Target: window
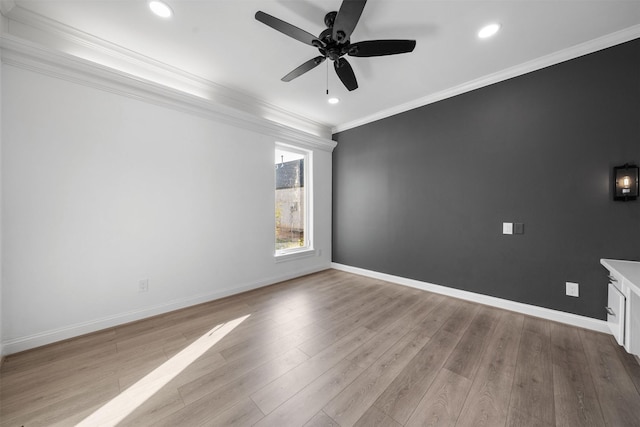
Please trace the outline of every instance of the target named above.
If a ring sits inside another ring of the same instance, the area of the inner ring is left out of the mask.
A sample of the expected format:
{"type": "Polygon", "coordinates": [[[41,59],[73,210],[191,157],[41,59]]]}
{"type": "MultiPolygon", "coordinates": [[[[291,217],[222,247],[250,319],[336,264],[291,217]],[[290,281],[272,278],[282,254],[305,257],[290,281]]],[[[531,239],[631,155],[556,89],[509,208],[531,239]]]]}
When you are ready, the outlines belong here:
{"type": "Polygon", "coordinates": [[[275,149],[275,250],[276,256],[299,252],[311,249],[310,222],[311,215],[310,196],[310,163],[311,153],[294,147],[278,144],[275,149]]]}

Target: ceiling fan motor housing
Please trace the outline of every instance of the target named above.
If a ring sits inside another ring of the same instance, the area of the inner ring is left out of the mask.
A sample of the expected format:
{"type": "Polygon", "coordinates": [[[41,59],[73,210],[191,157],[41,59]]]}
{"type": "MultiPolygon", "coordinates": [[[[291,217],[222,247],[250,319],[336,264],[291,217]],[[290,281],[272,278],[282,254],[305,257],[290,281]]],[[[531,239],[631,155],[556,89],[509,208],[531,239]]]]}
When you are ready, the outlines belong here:
{"type": "Polygon", "coordinates": [[[324,21],[327,26],[327,28],[321,32],[318,38],[324,45],[317,46],[320,52],[320,54],[334,61],[335,61],[344,55],[350,52],[350,40],[344,38],[344,32],[340,31],[337,33],[342,35],[342,40],[335,40],[333,37],[333,25],[337,12],[329,12],[325,17],[324,21]]]}
{"type": "Polygon", "coordinates": [[[335,61],[348,52],[348,49],[345,49],[345,46],[338,46],[334,44],[327,45],[324,47],[319,47],[318,49],[321,55],[335,61]]]}

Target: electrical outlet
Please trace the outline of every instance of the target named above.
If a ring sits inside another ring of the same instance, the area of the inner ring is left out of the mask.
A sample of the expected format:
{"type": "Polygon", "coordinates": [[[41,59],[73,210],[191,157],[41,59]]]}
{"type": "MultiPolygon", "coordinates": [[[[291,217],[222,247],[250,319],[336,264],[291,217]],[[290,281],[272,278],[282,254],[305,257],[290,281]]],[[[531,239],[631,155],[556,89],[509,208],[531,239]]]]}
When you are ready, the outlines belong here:
{"type": "Polygon", "coordinates": [[[149,283],[148,279],[141,279],[143,280],[139,280],[139,288],[138,286],[139,293],[148,292],[149,287],[149,283]]]}
{"type": "Polygon", "coordinates": [[[568,296],[579,297],[579,285],[578,283],[570,282],[566,282],[566,295],[568,296]]]}

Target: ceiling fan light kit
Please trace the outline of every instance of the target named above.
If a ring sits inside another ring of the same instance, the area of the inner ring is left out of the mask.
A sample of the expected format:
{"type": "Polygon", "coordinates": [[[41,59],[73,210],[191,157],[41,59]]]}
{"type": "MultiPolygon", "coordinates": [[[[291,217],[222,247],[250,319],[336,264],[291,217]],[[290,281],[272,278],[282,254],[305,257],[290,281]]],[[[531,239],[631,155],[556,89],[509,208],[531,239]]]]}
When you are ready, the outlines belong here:
{"type": "Polygon", "coordinates": [[[280,79],[285,82],[289,82],[316,67],[327,59],[333,61],[335,71],[340,80],[349,91],[357,90],[358,86],[356,77],[350,64],[344,56],[367,57],[392,55],[412,52],[416,44],[416,40],[373,40],[354,43],[350,43],[350,37],[358,22],[366,4],[366,0],[344,0],[337,12],[330,12],[325,15],[324,22],[327,28],[317,37],[299,28],[259,10],[255,15],[255,19],[288,36],[318,49],[320,55],[307,61],[280,79]]]}

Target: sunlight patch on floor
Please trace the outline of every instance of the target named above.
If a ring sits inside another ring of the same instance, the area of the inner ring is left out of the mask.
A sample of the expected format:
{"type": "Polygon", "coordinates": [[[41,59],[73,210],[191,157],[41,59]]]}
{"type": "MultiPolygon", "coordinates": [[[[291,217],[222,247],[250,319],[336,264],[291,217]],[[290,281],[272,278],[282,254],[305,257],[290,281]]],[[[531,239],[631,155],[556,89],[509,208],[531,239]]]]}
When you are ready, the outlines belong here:
{"type": "Polygon", "coordinates": [[[197,359],[228,334],[251,315],[247,315],[216,326],[187,347],[100,408],[82,421],[77,426],[85,427],[92,426],[114,426],[121,421],[150,398],[197,359]]]}

